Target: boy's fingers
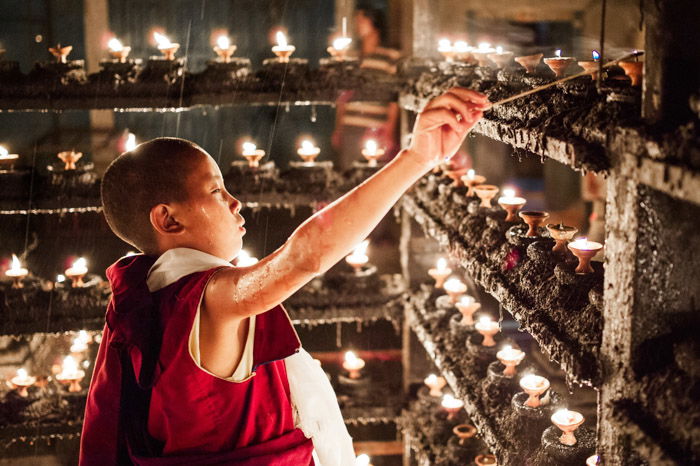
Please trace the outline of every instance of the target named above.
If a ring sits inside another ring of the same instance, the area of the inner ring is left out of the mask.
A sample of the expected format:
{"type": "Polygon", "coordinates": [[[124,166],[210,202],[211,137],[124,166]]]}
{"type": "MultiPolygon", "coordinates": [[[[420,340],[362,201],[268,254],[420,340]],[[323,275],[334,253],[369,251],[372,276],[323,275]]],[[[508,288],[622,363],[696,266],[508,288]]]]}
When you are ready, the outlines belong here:
{"type": "Polygon", "coordinates": [[[449,93],[455,94],[462,99],[476,103],[489,104],[489,100],[487,96],[477,91],[472,90],[460,87],[455,87],[448,90],[449,93]]]}
{"type": "Polygon", "coordinates": [[[450,126],[454,131],[459,132],[464,131],[464,128],[457,119],[456,114],[452,111],[443,107],[441,108],[436,108],[427,110],[422,113],[423,116],[429,124],[429,128],[425,130],[431,130],[446,124],[450,126]]]}
{"type": "Polygon", "coordinates": [[[448,92],[439,97],[438,97],[431,102],[431,108],[445,107],[458,112],[461,116],[462,120],[468,120],[472,110],[467,103],[454,94],[448,92]]]}

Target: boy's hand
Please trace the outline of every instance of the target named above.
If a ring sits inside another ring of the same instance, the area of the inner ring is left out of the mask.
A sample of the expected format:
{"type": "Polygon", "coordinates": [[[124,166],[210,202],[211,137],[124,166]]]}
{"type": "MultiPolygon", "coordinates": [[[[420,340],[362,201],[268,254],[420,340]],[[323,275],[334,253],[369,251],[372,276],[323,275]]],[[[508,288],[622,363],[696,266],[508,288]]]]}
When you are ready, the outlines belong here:
{"type": "Polygon", "coordinates": [[[483,115],[483,111],[489,108],[489,102],[487,96],[475,91],[457,87],[451,89],[444,94],[431,100],[419,115],[415,123],[412,140],[408,150],[412,154],[407,154],[429,169],[453,156],[461,145],[469,131],[483,115]]]}

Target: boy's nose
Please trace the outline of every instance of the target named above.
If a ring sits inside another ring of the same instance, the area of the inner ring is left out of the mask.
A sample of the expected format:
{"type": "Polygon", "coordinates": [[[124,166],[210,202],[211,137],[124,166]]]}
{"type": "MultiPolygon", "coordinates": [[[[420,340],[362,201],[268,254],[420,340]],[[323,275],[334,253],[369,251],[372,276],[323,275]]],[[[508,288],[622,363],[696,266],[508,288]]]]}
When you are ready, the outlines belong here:
{"type": "Polygon", "coordinates": [[[235,214],[239,213],[242,207],[241,202],[232,196],[231,195],[230,207],[231,211],[235,214]]]}

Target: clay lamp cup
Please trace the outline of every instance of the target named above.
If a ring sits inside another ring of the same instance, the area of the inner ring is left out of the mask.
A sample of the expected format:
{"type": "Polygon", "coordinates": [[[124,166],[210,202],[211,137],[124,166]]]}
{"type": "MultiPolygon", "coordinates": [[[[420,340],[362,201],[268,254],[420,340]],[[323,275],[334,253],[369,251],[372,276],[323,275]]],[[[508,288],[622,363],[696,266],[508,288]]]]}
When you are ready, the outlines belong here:
{"type": "Polygon", "coordinates": [[[505,367],[503,375],[508,378],[513,378],[516,374],[516,367],[521,363],[525,356],[524,352],[516,348],[512,348],[510,345],[506,345],[504,348],[497,352],[496,357],[505,367]]]}
{"type": "Polygon", "coordinates": [[[436,267],[428,269],[428,273],[435,281],[435,288],[442,288],[447,278],[452,273],[452,269],[447,266],[447,260],[443,258],[439,258],[436,267]]]}
{"type": "Polygon", "coordinates": [[[108,47],[110,56],[115,60],[121,63],[125,63],[127,58],[131,51],[131,46],[123,46],[120,40],[114,37],[108,41],[108,47]]]}
{"type": "Polygon", "coordinates": [[[63,151],[58,153],[57,156],[64,164],[64,170],[74,170],[77,168],[76,164],[82,157],[84,155],[80,152],[76,152],[72,150],[70,151],[63,151]]]}
{"type": "Polygon", "coordinates": [[[491,200],[495,197],[499,190],[498,186],[486,184],[481,184],[483,185],[478,185],[473,188],[474,191],[481,201],[480,207],[488,208],[492,208],[491,200]]]}
{"type": "Polygon", "coordinates": [[[297,149],[297,154],[303,161],[305,166],[313,166],[316,159],[322,150],[318,147],[314,146],[313,141],[305,140],[301,142],[301,147],[297,149]]]}
{"type": "Polygon", "coordinates": [[[384,148],[379,148],[376,141],[370,139],[366,141],[365,145],[361,151],[361,155],[366,159],[368,167],[376,167],[378,159],[384,156],[385,152],[384,148]]]}
{"type": "Polygon", "coordinates": [[[442,389],[446,386],[446,382],[445,378],[438,376],[434,374],[430,374],[429,376],[424,379],[424,384],[429,388],[429,392],[430,396],[435,397],[443,397],[442,389]]]}
{"type": "Polygon", "coordinates": [[[66,46],[62,47],[59,43],[56,47],[52,47],[48,49],[51,54],[56,58],[58,63],[67,63],[67,57],[72,50],[72,46],[66,46]]]}
{"type": "Polygon", "coordinates": [[[355,353],[351,351],[347,351],[345,354],[344,360],[342,364],[343,369],[347,370],[350,379],[358,379],[362,376],[360,371],[364,368],[366,364],[364,360],[355,355],[355,353]]]}
{"type": "Polygon", "coordinates": [[[84,283],[83,279],[87,274],[88,270],[86,264],[85,258],[78,258],[69,268],[64,271],[64,275],[70,279],[72,283],[72,287],[75,288],[83,287],[84,283]]]}
{"type": "Polygon", "coordinates": [[[463,175],[461,178],[462,183],[468,188],[467,193],[467,197],[471,197],[475,196],[474,187],[479,185],[483,185],[486,181],[485,177],[481,175],[476,175],[473,169],[469,169],[466,175],[463,175]]]}
{"type": "Polygon", "coordinates": [[[555,57],[544,58],[544,62],[554,73],[557,78],[561,78],[565,76],[566,71],[570,65],[577,61],[571,57],[561,57],[561,51],[557,49],[555,57]]]}
{"type": "Polygon", "coordinates": [[[561,409],[552,414],[551,419],[552,423],[563,432],[559,439],[560,443],[564,445],[571,446],[576,445],[577,440],[574,433],[577,428],[582,425],[585,420],[584,416],[580,413],[575,411],[570,411],[567,409],[561,409]]]}
{"type": "Polygon", "coordinates": [[[551,237],[555,240],[555,244],[551,252],[562,253],[567,253],[567,243],[573,239],[578,230],[577,228],[561,224],[547,224],[546,227],[551,237]]]}
{"type": "Polygon", "coordinates": [[[550,387],[550,381],[544,377],[532,374],[528,375],[524,376],[520,379],[519,384],[523,391],[529,396],[524,404],[529,407],[535,408],[540,407],[542,403],[540,398],[550,387]]]}
{"type": "Polygon", "coordinates": [[[256,145],[249,142],[244,142],[243,147],[242,155],[248,162],[248,166],[252,168],[257,168],[261,159],[265,156],[265,151],[261,149],[257,149],[256,145]]]}
{"type": "Polygon", "coordinates": [[[152,34],[157,44],[157,48],[162,54],[164,59],[170,61],[175,59],[175,54],[180,48],[180,43],[172,43],[165,35],[156,31],[152,34]]]}
{"type": "Polygon", "coordinates": [[[442,399],[441,404],[442,408],[448,413],[447,419],[450,420],[454,419],[457,415],[464,407],[464,402],[450,394],[445,394],[442,399]]]}
{"type": "Polygon", "coordinates": [[[22,397],[28,397],[28,388],[32,386],[36,383],[36,377],[30,376],[27,373],[26,369],[22,368],[17,370],[17,375],[9,381],[9,386],[13,389],[17,390],[18,395],[22,397]]]}
{"type": "Polygon", "coordinates": [[[338,61],[342,61],[346,60],[349,49],[350,44],[352,43],[352,39],[348,37],[337,37],[333,42],[331,46],[327,47],[327,51],[331,56],[334,59],[338,61]]]}
{"type": "Polygon", "coordinates": [[[467,440],[474,437],[476,435],[477,431],[476,427],[472,425],[468,424],[457,424],[451,431],[458,437],[460,445],[465,445],[467,440]]]}
{"type": "Polygon", "coordinates": [[[237,49],[237,46],[230,43],[229,37],[225,35],[222,35],[217,38],[216,44],[213,48],[213,50],[222,63],[229,63],[231,60],[231,58],[235,53],[237,49]]]}
{"type": "Polygon", "coordinates": [[[625,73],[631,80],[631,84],[633,87],[637,87],[641,85],[642,81],[643,71],[643,62],[635,61],[623,61],[619,62],[619,66],[623,69],[625,73]]]}
{"type": "Polygon", "coordinates": [[[455,58],[456,54],[454,47],[449,39],[440,39],[438,43],[438,51],[442,56],[446,62],[453,62],[454,58],[455,58]]]}
{"type": "Polygon", "coordinates": [[[601,464],[599,455],[596,454],[591,456],[586,459],[586,466],[600,466],[601,464]]]}
{"type": "Polygon", "coordinates": [[[80,383],[85,376],[85,372],[78,368],[78,364],[72,356],[67,356],[64,360],[61,372],[55,375],[56,380],[61,383],[65,384],[69,386],[68,391],[71,392],[80,392],[81,388],[80,383]]]}
{"type": "Polygon", "coordinates": [[[474,462],[479,466],[493,466],[497,465],[497,460],[495,456],[496,455],[488,454],[479,454],[481,455],[477,455],[474,459],[474,462]]]}
{"type": "Polygon", "coordinates": [[[453,181],[453,187],[459,187],[464,185],[463,180],[462,182],[462,177],[467,173],[468,169],[464,168],[459,168],[455,169],[448,169],[443,172],[448,177],[453,181]]]}
{"type": "Polygon", "coordinates": [[[12,258],[11,266],[5,273],[5,275],[13,280],[12,288],[16,289],[23,288],[23,280],[29,273],[27,268],[23,267],[17,256],[13,253],[12,258]]]}
{"type": "Polygon", "coordinates": [[[539,211],[522,211],[518,214],[525,222],[529,228],[525,236],[531,237],[535,237],[539,236],[538,229],[545,222],[549,216],[549,212],[539,211]]]}
{"type": "Polygon", "coordinates": [[[13,170],[15,164],[19,159],[19,154],[10,154],[8,150],[4,146],[0,146],[0,170],[9,170],[9,171],[13,170]]]}
{"type": "Polygon", "coordinates": [[[443,287],[445,291],[448,295],[452,304],[456,304],[458,302],[458,298],[462,295],[467,291],[467,286],[460,280],[456,278],[451,278],[444,283],[443,287]]]}
{"type": "Polygon", "coordinates": [[[525,69],[528,74],[534,74],[536,71],[536,69],[543,57],[542,52],[537,54],[529,55],[525,56],[515,57],[514,60],[525,69]]]}
{"type": "Polygon", "coordinates": [[[507,222],[514,222],[518,221],[517,212],[526,204],[526,199],[521,197],[515,196],[515,189],[507,188],[503,190],[504,195],[498,198],[498,203],[507,213],[505,220],[507,222]]]}
{"type": "Polygon", "coordinates": [[[289,45],[286,37],[282,31],[278,31],[276,34],[277,45],[273,46],[271,50],[277,56],[280,63],[289,63],[291,55],[293,54],[296,49],[294,45],[289,45]]]}
{"type": "Polygon", "coordinates": [[[455,55],[455,60],[467,64],[472,64],[477,63],[471,52],[473,48],[468,45],[465,41],[455,41],[453,48],[455,55]]]}
{"type": "Polygon", "coordinates": [[[461,322],[463,325],[470,326],[474,325],[473,315],[476,311],[480,309],[481,303],[477,302],[473,296],[463,295],[455,304],[455,306],[462,315],[462,319],[461,322]]]}
{"type": "Polygon", "coordinates": [[[474,327],[483,337],[482,346],[487,347],[492,347],[496,345],[496,342],[493,337],[500,332],[500,325],[498,322],[494,321],[488,316],[483,316],[475,323],[474,327]]]}
{"type": "Polygon", "coordinates": [[[592,60],[582,60],[577,62],[578,66],[584,69],[584,71],[588,73],[592,80],[596,80],[598,76],[598,73],[600,65],[600,54],[596,50],[592,50],[592,60]]]}
{"type": "Polygon", "coordinates": [[[585,238],[581,238],[568,244],[569,250],[578,258],[579,262],[575,270],[575,274],[586,274],[593,273],[594,271],[591,265],[591,259],[604,247],[601,243],[589,241],[585,238]]]}
{"type": "Polygon", "coordinates": [[[510,63],[513,58],[513,52],[507,51],[498,50],[501,48],[499,46],[496,53],[491,53],[486,56],[496,65],[496,67],[500,69],[506,67],[510,63]]]}

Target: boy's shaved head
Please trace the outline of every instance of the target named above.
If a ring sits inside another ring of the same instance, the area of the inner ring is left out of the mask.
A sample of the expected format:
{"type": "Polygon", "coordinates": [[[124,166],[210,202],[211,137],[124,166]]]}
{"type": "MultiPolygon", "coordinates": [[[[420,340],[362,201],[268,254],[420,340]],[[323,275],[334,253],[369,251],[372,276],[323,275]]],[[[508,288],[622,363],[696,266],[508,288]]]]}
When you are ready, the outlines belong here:
{"type": "Polygon", "coordinates": [[[101,187],[102,204],[107,222],[116,235],[145,253],[154,255],[157,251],[155,233],[150,220],[150,211],[155,205],[187,201],[188,194],[185,183],[189,169],[207,153],[197,145],[184,139],[163,137],[144,142],[131,151],[123,153],[110,164],[103,177],[101,187]]]}

